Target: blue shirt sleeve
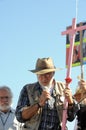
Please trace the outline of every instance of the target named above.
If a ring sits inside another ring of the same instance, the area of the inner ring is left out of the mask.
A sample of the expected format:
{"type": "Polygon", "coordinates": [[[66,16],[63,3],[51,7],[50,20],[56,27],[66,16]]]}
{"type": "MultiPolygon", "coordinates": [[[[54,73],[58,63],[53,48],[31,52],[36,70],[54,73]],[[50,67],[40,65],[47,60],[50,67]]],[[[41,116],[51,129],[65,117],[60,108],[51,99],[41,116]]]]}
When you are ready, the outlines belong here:
{"type": "Polygon", "coordinates": [[[27,85],[25,85],[22,89],[20,93],[20,94],[17,105],[15,115],[16,113],[16,117],[18,121],[22,123],[26,121],[22,118],[22,110],[25,106],[29,106],[30,104],[29,105],[29,100],[27,92],[27,85]]]}

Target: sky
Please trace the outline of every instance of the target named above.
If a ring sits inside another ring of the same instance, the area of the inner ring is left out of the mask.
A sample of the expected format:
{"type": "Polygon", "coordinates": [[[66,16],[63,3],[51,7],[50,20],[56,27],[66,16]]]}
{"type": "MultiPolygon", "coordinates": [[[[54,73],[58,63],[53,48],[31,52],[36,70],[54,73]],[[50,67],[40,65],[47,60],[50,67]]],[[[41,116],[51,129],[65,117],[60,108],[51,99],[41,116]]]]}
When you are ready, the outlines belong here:
{"type": "MultiPolygon", "coordinates": [[[[66,63],[66,36],[61,35],[62,32],[65,31],[67,26],[72,25],[72,19],[76,17],[76,23],[82,22],[86,22],[86,0],[0,0],[0,86],[5,85],[9,86],[12,90],[14,98],[13,99],[13,108],[16,108],[17,103],[20,92],[22,88],[25,84],[30,83],[37,81],[36,75],[27,70],[31,70],[35,68],[36,59],[46,57],[51,57],[54,61],[55,66],[58,68],[64,68],[61,70],[56,72],[55,77],[56,81],[65,81],[67,71],[65,61],[66,63]]],[[[81,75],[81,66],[76,66],[78,67],[72,67],[71,70],[70,76],[72,80],[70,87],[71,88],[73,95],[76,89],[78,80],[77,76],[81,75]]],[[[70,123],[68,122],[67,124],[69,129],[73,130],[74,128],[74,121],[70,123]]],[[[86,66],[84,65],[83,64],[83,69],[84,77],[86,80],[86,66]]]]}

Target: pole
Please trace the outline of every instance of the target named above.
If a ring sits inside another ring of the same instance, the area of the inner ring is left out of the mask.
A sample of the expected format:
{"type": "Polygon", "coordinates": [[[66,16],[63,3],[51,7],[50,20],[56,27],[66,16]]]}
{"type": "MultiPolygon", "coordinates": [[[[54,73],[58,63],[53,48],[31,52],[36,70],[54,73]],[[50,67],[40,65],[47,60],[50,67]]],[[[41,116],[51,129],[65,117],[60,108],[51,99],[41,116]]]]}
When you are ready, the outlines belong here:
{"type": "MultiPolygon", "coordinates": [[[[81,29],[80,34],[80,58],[81,70],[81,79],[85,78],[84,77],[84,73],[82,72],[84,72],[83,63],[83,37],[82,36],[83,34],[81,29]]],[[[80,27],[81,26],[84,24],[80,23],[80,27]]]]}

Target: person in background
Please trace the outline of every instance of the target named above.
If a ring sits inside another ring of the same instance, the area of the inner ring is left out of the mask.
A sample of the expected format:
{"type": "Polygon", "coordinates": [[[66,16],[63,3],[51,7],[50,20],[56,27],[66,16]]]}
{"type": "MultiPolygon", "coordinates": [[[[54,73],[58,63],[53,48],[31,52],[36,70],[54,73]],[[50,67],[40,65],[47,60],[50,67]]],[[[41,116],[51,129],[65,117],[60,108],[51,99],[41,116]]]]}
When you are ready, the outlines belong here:
{"type": "MultiPolygon", "coordinates": [[[[56,69],[57,70],[58,70],[54,65],[53,61],[51,57],[47,57],[49,58],[38,58],[36,64],[36,66],[34,70],[29,70],[33,73],[36,74],[37,78],[37,82],[26,84],[21,90],[18,102],[16,109],[16,117],[19,122],[23,122],[24,123],[23,130],[61,130],[62,121],[63,105],[64,100],[65,96],[68,102],[67,118],[70,122],[71,121],[73,120],[75,115],[74,110],[75,103],[74,102],[72,97],[72,93],[70,89],[65,87],[65,83],[64,83],[60,81],[57,82],[54,77],[56,69]]],[[[66,127],[65,130],[67,129],[66,127]]]]}
{"type": "Polygon", "coordinates": [[[7,86],[0,86],[0,130],[21,130],[19,129],[20,127],[20,123],[18,123],[18,121],[16,119],[15,114],[15,110],[11,107],[13,95],[10,88],[7,86]]]}
{"type": "Polygon", "coordinates": [[[78,106],[79,104],[79,109],[76,114],[77,116],[76,115],[76,120],[77,124],[76,125],[76,129],[73,130],[86,130],[86,81],[82,79],[79,81],[77,92],[76,90],[76,94],[75,92],[74,97],[76,99],[78,106]]]}
{"type": "Polygon", "coordinates": [[[79,54],[77,49],[74,49],[73,52],[73,58],[72,62],[73,64],[76,63],[80,62],[79,54]]]}

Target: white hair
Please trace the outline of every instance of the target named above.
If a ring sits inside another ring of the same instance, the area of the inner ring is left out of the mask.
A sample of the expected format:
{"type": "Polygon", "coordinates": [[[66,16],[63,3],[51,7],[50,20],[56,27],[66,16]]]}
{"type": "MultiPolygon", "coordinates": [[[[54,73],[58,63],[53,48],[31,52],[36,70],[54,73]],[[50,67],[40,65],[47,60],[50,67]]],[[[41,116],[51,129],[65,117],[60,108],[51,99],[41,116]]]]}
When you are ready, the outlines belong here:
{"type": "Polygon", "coordinates": [[[0,86],[0,90],[6,90],[9,94],[11,98],[13,98],[13,94],[11,90],[8,86],[4,85],[2,86],[0,86]]]}

